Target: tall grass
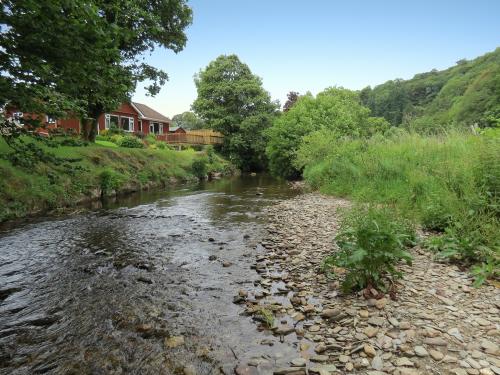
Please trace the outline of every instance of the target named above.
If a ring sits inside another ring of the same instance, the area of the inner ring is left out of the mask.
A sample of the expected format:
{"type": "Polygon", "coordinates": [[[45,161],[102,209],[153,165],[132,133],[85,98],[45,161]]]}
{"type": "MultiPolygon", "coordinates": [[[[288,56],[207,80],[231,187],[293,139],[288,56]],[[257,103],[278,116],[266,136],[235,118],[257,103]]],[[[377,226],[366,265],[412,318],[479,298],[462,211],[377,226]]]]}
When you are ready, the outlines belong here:
{"type": "Polygon", "coordinates": [[[324,133],[313,135],[305,139],[302,148],[298,151],[297,164],[304,166],[304,177],[313,186],[326,193],[349,197],[360,202],[371,202],[395,206],[426,228],[444,234],[433,240],[431,245],[443,256],[471,263],[484,262],[493,262],[498,265],[500,240],[499,236],[500,159],[500,139],[495,131],[482,135],[454,132],[442,135],[428,136],[398,132],[388,137],[376,136],[368,140],[345,140],[331,143],[328,150],[323,149],[328,142],[324,133]]]}

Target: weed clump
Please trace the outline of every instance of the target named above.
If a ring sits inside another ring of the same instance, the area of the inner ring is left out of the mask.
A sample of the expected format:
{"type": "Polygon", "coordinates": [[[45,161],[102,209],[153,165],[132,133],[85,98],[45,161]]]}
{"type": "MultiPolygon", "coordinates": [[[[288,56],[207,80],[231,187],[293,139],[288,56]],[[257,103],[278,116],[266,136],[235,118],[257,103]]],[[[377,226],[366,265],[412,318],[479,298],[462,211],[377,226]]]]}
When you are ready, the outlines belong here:
{"type": "Polygon", "coordinates": [[[394,211],[384,207],[368,206],[370,207],[357,207],[345,215],[341,224],[341,229],[335,240],[340,250],[333,253],[324,260],[323,269],[328,274],[345,274],[342,281],[342,289],[346,292],[367,288],[376,288],[384,291],[388,289],[387,281],[402,277],[402,273],[397,268],[398,263],[402,261],[411,264],[412,258],[406,248],[415,243],[415,231],[410,221],[394,217],[394,211]]]}

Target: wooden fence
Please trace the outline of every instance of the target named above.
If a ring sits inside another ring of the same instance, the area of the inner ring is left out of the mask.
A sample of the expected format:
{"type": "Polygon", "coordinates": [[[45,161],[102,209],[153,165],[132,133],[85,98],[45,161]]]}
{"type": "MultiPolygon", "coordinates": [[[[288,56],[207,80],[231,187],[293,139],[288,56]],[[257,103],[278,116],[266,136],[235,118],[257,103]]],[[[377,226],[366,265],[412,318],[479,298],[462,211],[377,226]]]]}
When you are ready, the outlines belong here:
{"type": "Polygon", "coordinates": [[[164,141],[170,144],[181,144],[204,145],[208,145],[219,144],[223,143],[223,135],[210,129],[204,129],[200,130],[187,131],[186,133],[172,133],[157,135],[157,139],[164,141]]]}

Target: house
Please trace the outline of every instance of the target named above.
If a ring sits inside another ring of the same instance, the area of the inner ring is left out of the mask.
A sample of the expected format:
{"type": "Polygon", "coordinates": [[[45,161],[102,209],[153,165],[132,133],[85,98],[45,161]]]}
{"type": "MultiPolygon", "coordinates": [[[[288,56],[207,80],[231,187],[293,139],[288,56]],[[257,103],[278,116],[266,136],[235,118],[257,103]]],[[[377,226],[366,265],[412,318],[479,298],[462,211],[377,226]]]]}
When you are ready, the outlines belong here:
{"type": "Polygon", "coordinates": [[[179,126],[170,126],[169,129],[169,133],[184,134],[186,134],[187,133],[185,129],[179,126]]]}
{"type": "MultiPolygon", "coordinates": [[[[144,104],[135,102],[130,103],[123,103],[120,107],[113,111],[101,115],[98,119],[98,132],[114,127],[122,129],[127,132],[146,135],[151,133],[157,135],[168,134],[171,121],[172,120],[144,104]]],[[[37,119],[41,122],[44,129],[60,128],[77,133],[80,133],[80,120],[75,118],[63,119],[59,119],[46,115],[39,115],[28,113],[19,112],[14,109],[7,110],[8,117],[20,122],[24,119],[37,119]]]]}
{"type": "Polygon", "coordinates": [[[113,127],[120,128],[127,132],[136,133],[161,135],[169,132],[169,127],[171,123],[171,119],[156,111],[147,105],[135,102],[123,103],[117,110],[101,115],[98,120],[98,125],[99,131],[113,127]]]}

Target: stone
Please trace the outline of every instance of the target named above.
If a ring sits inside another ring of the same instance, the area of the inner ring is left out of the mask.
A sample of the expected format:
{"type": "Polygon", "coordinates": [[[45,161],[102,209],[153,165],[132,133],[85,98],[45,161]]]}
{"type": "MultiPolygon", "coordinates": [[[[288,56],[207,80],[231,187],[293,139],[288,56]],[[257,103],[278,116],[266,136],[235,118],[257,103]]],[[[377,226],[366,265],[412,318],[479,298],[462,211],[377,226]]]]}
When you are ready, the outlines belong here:
{"type": "Polygon", "coordinates": [[[165,341],[165,346],[172,349],[173,348],[184,345],[185,341],[183,336],[171,336],[173,337],[166,338],[165,341]]]}
{"type": "Polygon", "coordinates": [[[372,361],[371,363],[371,367],[376,370],[382,370],[384,366],[383,360],[379,356],[375,356],[372,361]]]}
{"type": "Polygon", "coordinates": [[[384,309],[387,303],[387,299],[386,298],[382,298],[378,300],[377,300],[375,304],[376,308],[380,310],[384,309]]]}
{"type": "Polygon", "coordinates": [[[320,354],[326,351],[327,348],[325,344],[323,343],[321,343],[317,345],[314,350],[315,350],[316,353],[320,354]]]}
{"type": "Polygon", "coordinates": [[[310,327],[309,330],[311,332],[319,332],[321,328],[319,325],[314,325],[310,327]]]}
{"type": "Polygon", "coordinates": [[[330,319],[334,318],[338,316],[342,313],[342,310],[338,309],[326,309],[322,311],[321,316],[322,318],[326,319],[330,319]]]}
{"type": "Polygon", "coordinates": [[[275,375],[304,375],[306,374],[305,370],[297,368],[298,367],[286,367],[282,368],[279,368],[274,370],[273,373],[275,375]]]}
{"type": "Polygon", "coordinates": [[[352,362],[348,362],[345,366],[345,370],[349,372],[353,370],[354,368],[354,366],[352,362]]]}
{"type": "Polygon", "coordinates": [[[210,261],[215,261],[217,258],[217,256],[215,255],[210,255],[208,259],[210,261]]]}
{"type": "Polygon", "coordinates": [[[371,326],[367,326],[363,331],[363,332],[367,337],[371,338],[375,336],[378,333],[379,329],[371,326]]]}
{"type": "Polygon", "coordinates": [[[490,354],[495,354],[497,353],[499,349],[498,345],[486,339],[483,339],[480,345],[483,350],[487,353],[490,354]]]}
{"type": "Polygon", "coordinates": [[[348,363],[350,361],[350,357],[346,355],[340,355],[339,358],[339,362],[344,363],[348,363]]]}
{"type": "Polygon", "coordinates": [[[404,321],[400,323],[399,328],[403,330],[407,330],[411,328],[411,324],[409,322],[405,321],[404,321]]]}
{"type": "Polygon", "coordinates": [[[197,373],[196,368],[192,365],[188,365],[184,367],[183,371],[184,375],[197,375],[197,373]]]}
{"type": "Polygon", "coordinates": [[[477,317],[476,320],[477,323],[482,326],[489,326],[492,324],[489,321],[481,317],[477,317]]]}
{"type": "Polygon", "coordinates": [[[429,354],[426,349],[422,346],[416,346],[415,348],[414,346],[414,351],[417,356],[421,357],[425,357],[429,355],[429,354]]]}
{"type": "Polygon", "coordinates": [[[309,372],[316,373],[322,375],[330,375],[337,370],[336,366],[332,364],[328,365],[322,365],[316,366],[309,368],[309,372]]]}
{"type": "Polygon", "coordinates": [[[306,359],[300,357],[291,361],[291,365],[295,367],[303,367],[305,366],[307,362],[306,359]]]}
{"type": "Polygon", "coordinates": [[[395,365],[399,367],[413,367],[414,365],[414,363],[407,358],[405,357],[399,357],[401,358],[397,358],[395,362],[395,365]]]}
{"type": "Polygon", "coordinates": [[[328,355],[314,355],[310,357],[310,360],[313,362],[318,362],[322,363],[328,361],[329,358],[328,355]]]}
{"type": "Polygon", "coordinates": [[[278,335],[286,335],[290,334],[295,331],[295,328],[291,326],[287,325],[280,325],[280,326],[276,328],[274,332],[278,335]]]}
{"type": "Polygon", "coordinates": [[[232,263],[228,261],[223,261],[222,264],[222,266],[226,268],[232,266],[232,263]]]}
{"type": "Polygon", "coordinates": [[[364,344],[363,349],[366,354],[371,357],[375,357],[376,356],[376,352],[373,346],[369,344],[364,344]]]}
{"type": "Polygon", "coordinates": [[[369,316],[369,312],[366,310],[361,310],[358,312],[360,317],[363,318],[368,318],[369,316]]]}
{"type": "Polygon", "coordinates": [[[446,332],[449,334],[449,335],[454,337],[460,341],[463,341],[463,337],[458,329],[458,328],[454,327],[456,328],[452,328],[446,332]]]}
{"type": "Polygon", "coordinates": [[[435,350],[429,350],[429,353],[432,358],[436,361],[439,361],[443,359],[444,358],[444,354],[439,351],[435,350]]]}
{"type": "Polygon", "coordinates": [[[383,326],[385,321],[383,318],[379,317],[373,317],[368,320],[368,322],[369,324],[377,326],[383,326]]]}
{"type": "Polygon", "coordinates": [[[424,339],[424,343],[428,345],[439,346],[446,346],[449,344],[445,340],[439,337],[429,337],[424,339]]]}

